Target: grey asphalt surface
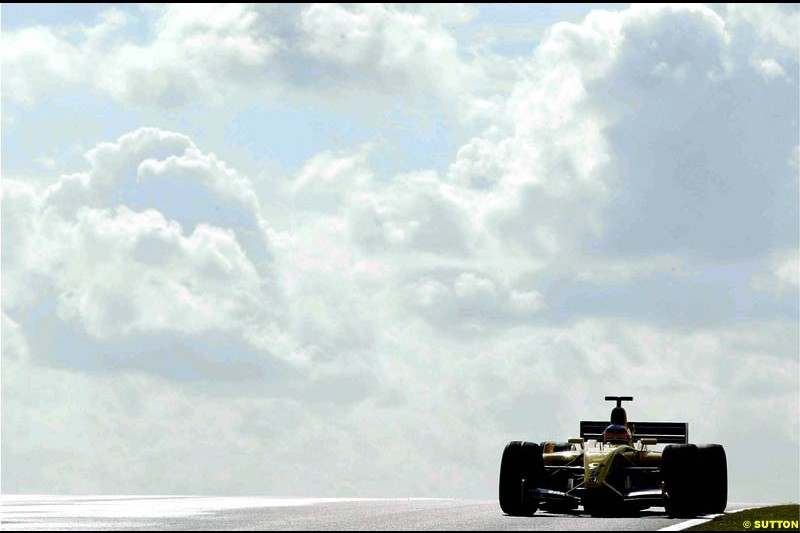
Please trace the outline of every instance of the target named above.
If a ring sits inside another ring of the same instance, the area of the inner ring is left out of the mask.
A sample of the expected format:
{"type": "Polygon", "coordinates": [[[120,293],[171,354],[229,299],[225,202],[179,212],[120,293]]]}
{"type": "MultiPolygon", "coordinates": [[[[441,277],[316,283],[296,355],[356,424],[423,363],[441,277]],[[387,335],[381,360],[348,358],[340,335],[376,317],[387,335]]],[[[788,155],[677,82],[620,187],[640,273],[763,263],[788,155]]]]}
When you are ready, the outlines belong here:
{"type": "MultiPolygon", "coordinates": [[[[65,498],[61,497],[32,496],[28,497],[3,497],[0,509],[1,530],[106,530],[113,529],[136,530],[439,530],[636,530],[653,531],[684,521],[667,517],[661,508],[653,508],[636,517],[612,518],[594,518],[580,513],[557,515],[541,512],[532,517],[512,517],[504,515],[495,500],[445,500],[433,499],[349,500],[341,501],[305,500],[298,504],[274,505],[270,502],[292,501],[277,499],[174,497],[116,497],[109,499],[102,496],[65,498]]],[[[749,504],[733,504],[727,510],[753,505],[749,504]]]]}

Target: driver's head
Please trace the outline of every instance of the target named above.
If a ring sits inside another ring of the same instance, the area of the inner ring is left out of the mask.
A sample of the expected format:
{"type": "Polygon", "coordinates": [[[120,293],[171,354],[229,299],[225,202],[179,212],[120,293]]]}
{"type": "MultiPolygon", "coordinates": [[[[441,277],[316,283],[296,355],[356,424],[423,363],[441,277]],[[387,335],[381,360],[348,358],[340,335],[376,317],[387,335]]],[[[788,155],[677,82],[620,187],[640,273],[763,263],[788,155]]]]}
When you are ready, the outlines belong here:
{"type": "Polygon", "coordinates": [[[624,426],[612,423],[603,431],[603,441],[606,443],[621,444],[625,444],[629,443],[631,436],[629,431],[624,426]]]}

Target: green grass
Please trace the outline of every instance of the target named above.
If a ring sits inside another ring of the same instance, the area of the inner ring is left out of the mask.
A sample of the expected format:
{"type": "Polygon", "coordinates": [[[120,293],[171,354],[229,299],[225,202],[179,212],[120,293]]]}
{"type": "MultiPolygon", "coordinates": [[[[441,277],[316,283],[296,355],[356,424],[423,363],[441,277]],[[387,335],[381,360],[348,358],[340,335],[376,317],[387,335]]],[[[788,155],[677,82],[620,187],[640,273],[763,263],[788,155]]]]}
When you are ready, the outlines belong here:
{"type": "Polygon", "coordinates": [[[727,514],[695,527],[688,528],[686,531],[794,531],[799,531],[798,524],[800,520],[800,505],[779,505],[781,506],[766,507],[727,514]],[[769,521],[779,521],[770,525],[769,521]]]}

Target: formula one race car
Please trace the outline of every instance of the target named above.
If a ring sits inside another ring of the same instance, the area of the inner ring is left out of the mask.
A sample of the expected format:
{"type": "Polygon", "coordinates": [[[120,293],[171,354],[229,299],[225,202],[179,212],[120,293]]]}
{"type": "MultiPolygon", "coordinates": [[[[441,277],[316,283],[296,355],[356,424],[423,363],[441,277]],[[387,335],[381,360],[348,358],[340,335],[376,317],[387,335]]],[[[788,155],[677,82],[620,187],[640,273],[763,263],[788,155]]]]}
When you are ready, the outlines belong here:
{"type": "Polygon", "coordinates": [[[723,512],[727,505],[727,461],[723,446],[716,444],[700,445],[688,444],[688,423],[654,422],[629,422],[622,401],[633,401],[632,397],[607,396],[605,400],[616,401],[609,423],[602,421],[580,421],[580,438],[574,438],[565,443],[549,442],[538,443],[514,441],[509,443],[503,452],[499,483],[499,499],[502,510],[508,515],[531,516],[540,508],[553,512],[572,511],[582,506],[584,511],[594,516],[627,514],[662,505],[671,516],[684,517],[723,512]],[[647,448],[657,444],[668,444],[661,452],[647,448]]]}

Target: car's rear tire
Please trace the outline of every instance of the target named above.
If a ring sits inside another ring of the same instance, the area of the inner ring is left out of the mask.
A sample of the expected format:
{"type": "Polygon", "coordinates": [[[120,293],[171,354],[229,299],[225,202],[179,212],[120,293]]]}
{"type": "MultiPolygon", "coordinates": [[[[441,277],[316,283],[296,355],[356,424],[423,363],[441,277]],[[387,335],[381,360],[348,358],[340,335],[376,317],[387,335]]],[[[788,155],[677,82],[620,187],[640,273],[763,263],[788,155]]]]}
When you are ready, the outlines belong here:
{"type": "Polygon", "coordinates": [[[525,487],[529,489],[538,487],[543,479],[544,471],[541,448],[538,444],[528,442],[512,441],[505,448],[501,462],[499,486],[499,499],[501,508],[506,514],[514,516],[532,516],[538,508],[538,500],[534,498],[526,498],[523,492],[522,480],[525,479],[525,487]]]}
{"type": "Polygon", "coordinates": [[[714,514],[723,512],[727,506],[727,464],[725,450],[720,444],[697,445],[699,465],[702,476],[702,484],[700,500],[700,512],[714,514]]]}
{"type": "Polygon", "coordinates": [[[687,517],[694,516],[699,512],[698,497],[698,481],[699,454],[697,446],[692,444],[667,445],[662,454],[662,472],[666,494],[665,509],[672,517],[687,517]]]}

